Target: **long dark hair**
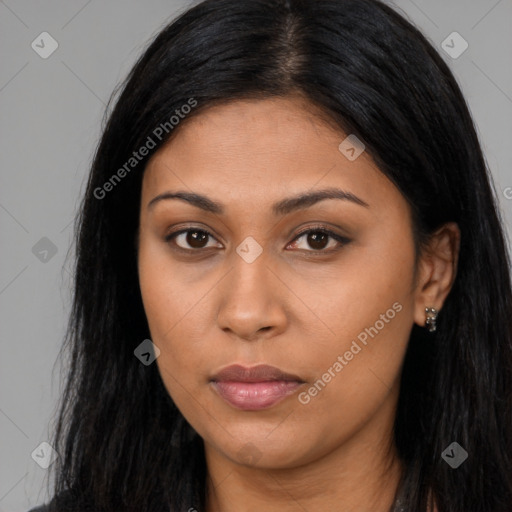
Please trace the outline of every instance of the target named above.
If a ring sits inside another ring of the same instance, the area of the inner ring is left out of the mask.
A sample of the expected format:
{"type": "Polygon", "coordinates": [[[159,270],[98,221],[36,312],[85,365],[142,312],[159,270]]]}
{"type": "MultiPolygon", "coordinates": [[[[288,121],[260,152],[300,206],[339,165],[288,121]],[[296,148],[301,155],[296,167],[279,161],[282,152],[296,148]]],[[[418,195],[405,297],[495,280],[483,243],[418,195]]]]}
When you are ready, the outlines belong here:
{"type": "Polygon", "coordinates": [[[111,512],[204,510],[206,474],[203,443],[180,413],[164,387],[156,364],[145,366],[134,355],[134,349],[150,335],[138,285],[136,244],[142,175],[147,161],[186,121],[212,105],[244,98],[265,98],[300,93],[344,132],[358,135],[383,173],[396,185],[411,205],[418,247],[444,222],[455,221],[462,231],[457,277],[439,317],[437,332],[426,339],[423,328],[413,327],[405,361],[394,432],[398,453],[406,468],[400,485],[405,511],[426,512],[430,492],[441,512],[509,512],[512,506],[512,308],[509,258],[491,180],[467,105],[449,68],[423,35],[390,7],[376,0],[206,0],[182,14],[159,33],[133,68],[122,87],[113,94],[102,137],[95,154],[86,191],[76,223],[76,263],[73,308],[63,349],[68,350],[70,366],[52,444],[61,456],[52,467],[56,477],[53,491],[55,510],[75,509],[111,512]],[[454,441],[468,451],[467,461],[453,470],[440,455],[454,441]],[[142,147],[153,146],[145,157],[129,160],[142,147]]]}

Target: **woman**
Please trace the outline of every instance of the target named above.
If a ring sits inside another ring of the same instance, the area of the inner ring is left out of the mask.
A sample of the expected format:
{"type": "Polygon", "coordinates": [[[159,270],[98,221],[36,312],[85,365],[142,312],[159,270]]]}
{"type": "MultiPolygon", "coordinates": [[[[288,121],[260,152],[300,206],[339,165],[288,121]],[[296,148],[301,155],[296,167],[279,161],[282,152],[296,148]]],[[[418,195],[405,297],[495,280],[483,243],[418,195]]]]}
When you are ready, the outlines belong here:
{"type": "Polygon", "coordinates": [[[411,24],[378,0],[206,0],[180,16],[157,36],[130,73],[108,121],[96,153],[77,226],[77,258],[74,306],[67,339],[73,357],[53,445],[60,455],[55,467],[54,500],[45,510],[158,511],[307,510],[384,511],[510,511],[512,502],[512,347],[509,260],[490,179],[470,114],[454,77],[436,51],[411,24]]]}

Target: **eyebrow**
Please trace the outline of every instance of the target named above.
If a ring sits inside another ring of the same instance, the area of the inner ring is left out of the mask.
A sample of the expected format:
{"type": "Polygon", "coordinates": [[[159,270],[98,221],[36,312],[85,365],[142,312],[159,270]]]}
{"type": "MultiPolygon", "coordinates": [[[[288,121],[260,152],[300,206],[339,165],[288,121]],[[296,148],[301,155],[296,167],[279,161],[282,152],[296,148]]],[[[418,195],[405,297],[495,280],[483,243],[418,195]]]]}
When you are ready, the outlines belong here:
{"type": "MultiPolygon", "coordinates": [[[[275,216],[288,214],[294,211],[307,208],[317,203],[326,199],[334,199],[345,200],[367,208],[370,208],[367,203],[355,195],[347,191],[337,188],[327,188],[299,194],[282,200],[272,205],[272,211],[275,216]]],[[[148,209],[153,208],[159,201],[175,199],[185,201],[192,205],[205,211],[217,214],[223,214],[225,210],[222,204],[200,194],[182,191],[172,192],[168,191],[158,195],[151,200],[147,206],[148,209]]]]}

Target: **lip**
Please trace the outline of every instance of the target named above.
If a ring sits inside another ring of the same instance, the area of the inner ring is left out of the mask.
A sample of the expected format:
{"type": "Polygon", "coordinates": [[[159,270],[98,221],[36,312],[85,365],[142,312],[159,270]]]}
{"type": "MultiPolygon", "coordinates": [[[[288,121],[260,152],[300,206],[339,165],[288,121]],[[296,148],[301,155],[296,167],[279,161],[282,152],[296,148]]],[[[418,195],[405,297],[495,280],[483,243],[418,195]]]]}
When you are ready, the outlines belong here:
{"type": "Polygon", "coordinates": [[[239,365],[232,365],[225,368],[211,378],[211,383],[216,392],[228,403],[234,407],[243,410],[260,410],[268,408],[276,404],[295,392],[304,382],[300,377],[285,372],[275,367],[267,365],[260,365],[249,368],[239,365]]]}
{"type": "Polygon", "coordinates": [[[304,382],[299,376],[287,373],[273,366],[262,364],[252,367],[245,367],[236,363],[225,368],[212,377],[211,380],[218,382],[227,381],[253,383],[258,382],[281,381],[287,381],[304,382]]]}

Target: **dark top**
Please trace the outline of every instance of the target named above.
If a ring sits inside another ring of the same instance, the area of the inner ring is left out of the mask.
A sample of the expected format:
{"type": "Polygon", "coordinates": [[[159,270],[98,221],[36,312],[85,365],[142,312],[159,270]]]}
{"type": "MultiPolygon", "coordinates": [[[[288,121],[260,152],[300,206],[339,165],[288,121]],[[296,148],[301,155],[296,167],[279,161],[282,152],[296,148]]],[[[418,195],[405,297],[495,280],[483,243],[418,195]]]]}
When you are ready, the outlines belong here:
{"type": "Polygon", "coordinates": [[[60,493],[52,498],[49,503],[43,504],[29,510],[28,512],[50,512],[50,506],[53,505],[53,506],[58,505],[57,509],[62,512],[67,511],[71,511],[76,512],[76,499],[70,491],[67,490],[60,493]]]}
{"type": "MultiPolygon", "coordinates": [[[[28,512],[49,512],[49,504],[45,504],[29,510],[28,512]]],[[[401,499],[398,499],[395,504],[394,512],[405,512],[405,509],[401,499]]]]}
{"type": "Polygon", "coordinates": [[[49,505],[42,505],[27,511],[30,512],[49,512],[49,505]]]}

